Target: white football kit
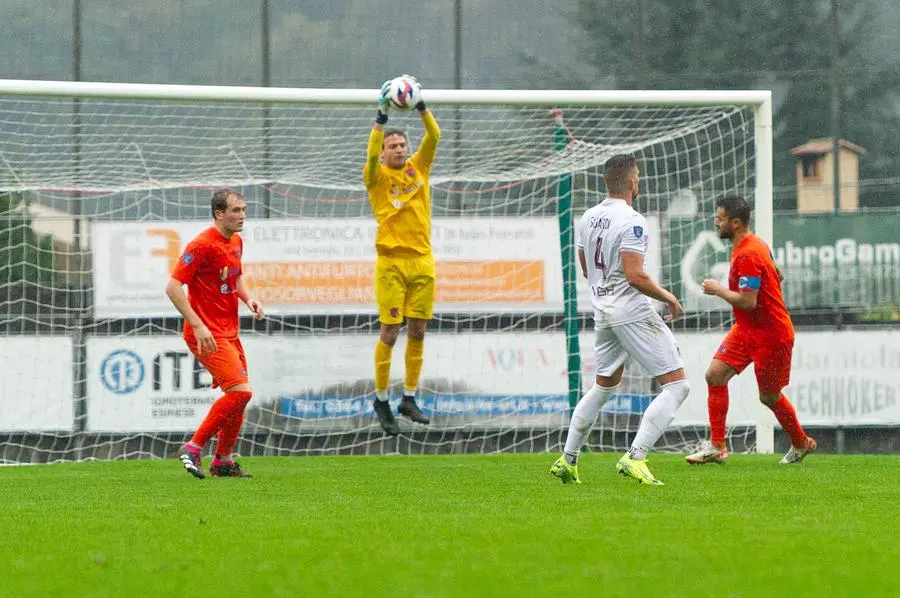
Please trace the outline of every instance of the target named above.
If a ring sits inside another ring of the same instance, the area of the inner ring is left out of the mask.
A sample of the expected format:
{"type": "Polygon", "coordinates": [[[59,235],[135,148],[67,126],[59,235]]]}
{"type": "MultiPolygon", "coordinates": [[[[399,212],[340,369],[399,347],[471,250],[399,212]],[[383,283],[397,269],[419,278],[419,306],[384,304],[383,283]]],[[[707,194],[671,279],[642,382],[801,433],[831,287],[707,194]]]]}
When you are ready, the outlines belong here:
{"type": "Polygon", "coordinates": [[[595,331],[594,360],[596,375],[611,376],[631,355],[651,376],[657,376],[685,367],[673,334],[662,318],[653,308],[649,298],[627,283],[620,257],[621,252],[631,252],[646,255],[648,240],[646,220],[623,200],[608,198],[584,213],[576,229],[577,248],[585,252],[589,289],[594,312],[595,331]]]}

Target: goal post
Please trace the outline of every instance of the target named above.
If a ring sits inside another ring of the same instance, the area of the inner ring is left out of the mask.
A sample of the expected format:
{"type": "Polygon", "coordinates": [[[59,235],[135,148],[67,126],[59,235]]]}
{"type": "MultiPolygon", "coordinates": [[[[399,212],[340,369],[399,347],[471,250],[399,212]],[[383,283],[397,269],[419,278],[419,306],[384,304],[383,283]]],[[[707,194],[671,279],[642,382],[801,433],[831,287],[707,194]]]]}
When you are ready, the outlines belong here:
{"type": "MultiPolygon", "coordinates": [[[[7,354],[0,432],[8,440],[0,460],[9,462],[166,455],[195,426],[216,394],[178,336],[179,319],[161,292],[170,264],[190,238],[209,224],[209,197],[216,186],[238,187],[249,200],[244,272],[272,314],[264,325],[241,315],[254,395],[238,451],[255,454],[558,450],[574,403],[592,379],[590,309],[576,265],[573,226],[584,210],[603,196],[602,165],[613,153],[634,152],[643,171],[638,209],[647,216],[653,246],[647,269],[685,301],[686,316],[674,326],[695,389],[658,448],[689,451],[706,436],[703,371],[730,318],[727,305],[712,303],[693,291],[701,277],[721,276],[728,251],[711,233],[712,205],[723,194],[742,194],[753,201],[755,232],[772,243],[772,112],[770,91],[450,90],[425,88],[424,95],[444,132],[431,178],[439,297],[427,338],[421,402],[434,421],[429,428],[405,427],[399,439],[384,439],[370,411],[371,357],[378,329],[371,288],[374,228],[360,174],[378,90],[275,88],[0,80],[0,195],[10,198],[0,217],[0,234],[22,252],[6,251],[9,264],[52,252],[52,263],[35,261],[41,279],[0,278],[0,328],[7,354]]],[[[597,450],[620,450],[629,444],[643,410],[657,390],[647,374],[629,364],[621,393],[605,408],[588,445],[597,450]]],[[[774,451],[772,415],[759,408],[754,385],[745,372],[734,384],[729,438],[736,450],[774,451]]],[[[423,132],[415,113],[392,113],[391,122],[409,130],[413,147],[423,132]]],[[[394,350],[392,381],[402,380],[404,340],[394,350]]]]}

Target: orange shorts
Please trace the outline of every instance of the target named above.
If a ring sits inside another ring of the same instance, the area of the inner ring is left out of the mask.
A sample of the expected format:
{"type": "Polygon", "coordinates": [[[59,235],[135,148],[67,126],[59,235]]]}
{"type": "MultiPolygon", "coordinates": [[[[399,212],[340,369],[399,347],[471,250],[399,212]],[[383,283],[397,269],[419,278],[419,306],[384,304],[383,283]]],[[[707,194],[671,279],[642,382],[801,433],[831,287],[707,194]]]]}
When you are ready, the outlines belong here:
{"type": "Polygon", "coordinates": [[[200,354],[198,344],[195,338],[184,337],[189,349],[196,356],[198,360],[209,372],[213,377],[212,388],[218,387],[225,391],[240,384],[245,384],[249,382],[246,359],[242,345],[239,338],[216,338],[217,350],[213,353],[200,354]]]}
{"type": "Polygon", "coordinates": [[[776,394],[789,384],[790,378],[791,363],[794,340],[781,341],[762,344],[746,337],[744,333],[733,327],[714,355],[714,359],[723,362],[739,373],[743,371],[750,363],[754,363],[755,375],[760,392],[766,394],[776,394]]]}

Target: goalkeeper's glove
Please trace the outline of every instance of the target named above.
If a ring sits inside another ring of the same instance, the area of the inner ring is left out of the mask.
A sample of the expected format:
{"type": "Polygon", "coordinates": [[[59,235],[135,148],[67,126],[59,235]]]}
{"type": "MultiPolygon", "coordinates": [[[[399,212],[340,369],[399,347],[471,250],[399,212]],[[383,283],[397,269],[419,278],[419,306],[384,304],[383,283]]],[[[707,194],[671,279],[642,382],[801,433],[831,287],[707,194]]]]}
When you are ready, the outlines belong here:
{"type": "Polygon", "coordinates": [[[376,123],[383,125],[387,122],[390,103],[389,97],[390,93],[391,81],[387,80],[382,84],[378,104],[378,110],[376,114],[376,123]]]}
{"type": "MultiPolygon", "coordinates": [[[[426,104],[425,104],[424,100],[420,99],[420,101],[415,105],[415,109],[419,111],[419,112],[423,112],[426,108],[426,104]]],[[[416,77],[408,74],[404,74],[403,77],[407,77],[411,79],[418,85],[421,93],[421,85],[416,77]]]]}

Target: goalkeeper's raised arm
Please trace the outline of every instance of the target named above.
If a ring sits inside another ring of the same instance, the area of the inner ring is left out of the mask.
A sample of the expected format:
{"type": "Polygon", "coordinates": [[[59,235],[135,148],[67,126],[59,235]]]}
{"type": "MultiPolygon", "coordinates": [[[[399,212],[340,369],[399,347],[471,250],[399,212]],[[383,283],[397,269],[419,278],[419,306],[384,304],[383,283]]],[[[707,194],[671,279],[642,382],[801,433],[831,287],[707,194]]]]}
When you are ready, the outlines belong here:
{"type": "Polygon", "coordinates": [[[422,139],[417,150],[411,159],[424,169],[430,173],[430,170],[436,154],[437,147],[441,134],[440,128],[434,116],[426,106],[424,101],[420,100],[416,106],[425,129],[425,134],[422,139]]]}

